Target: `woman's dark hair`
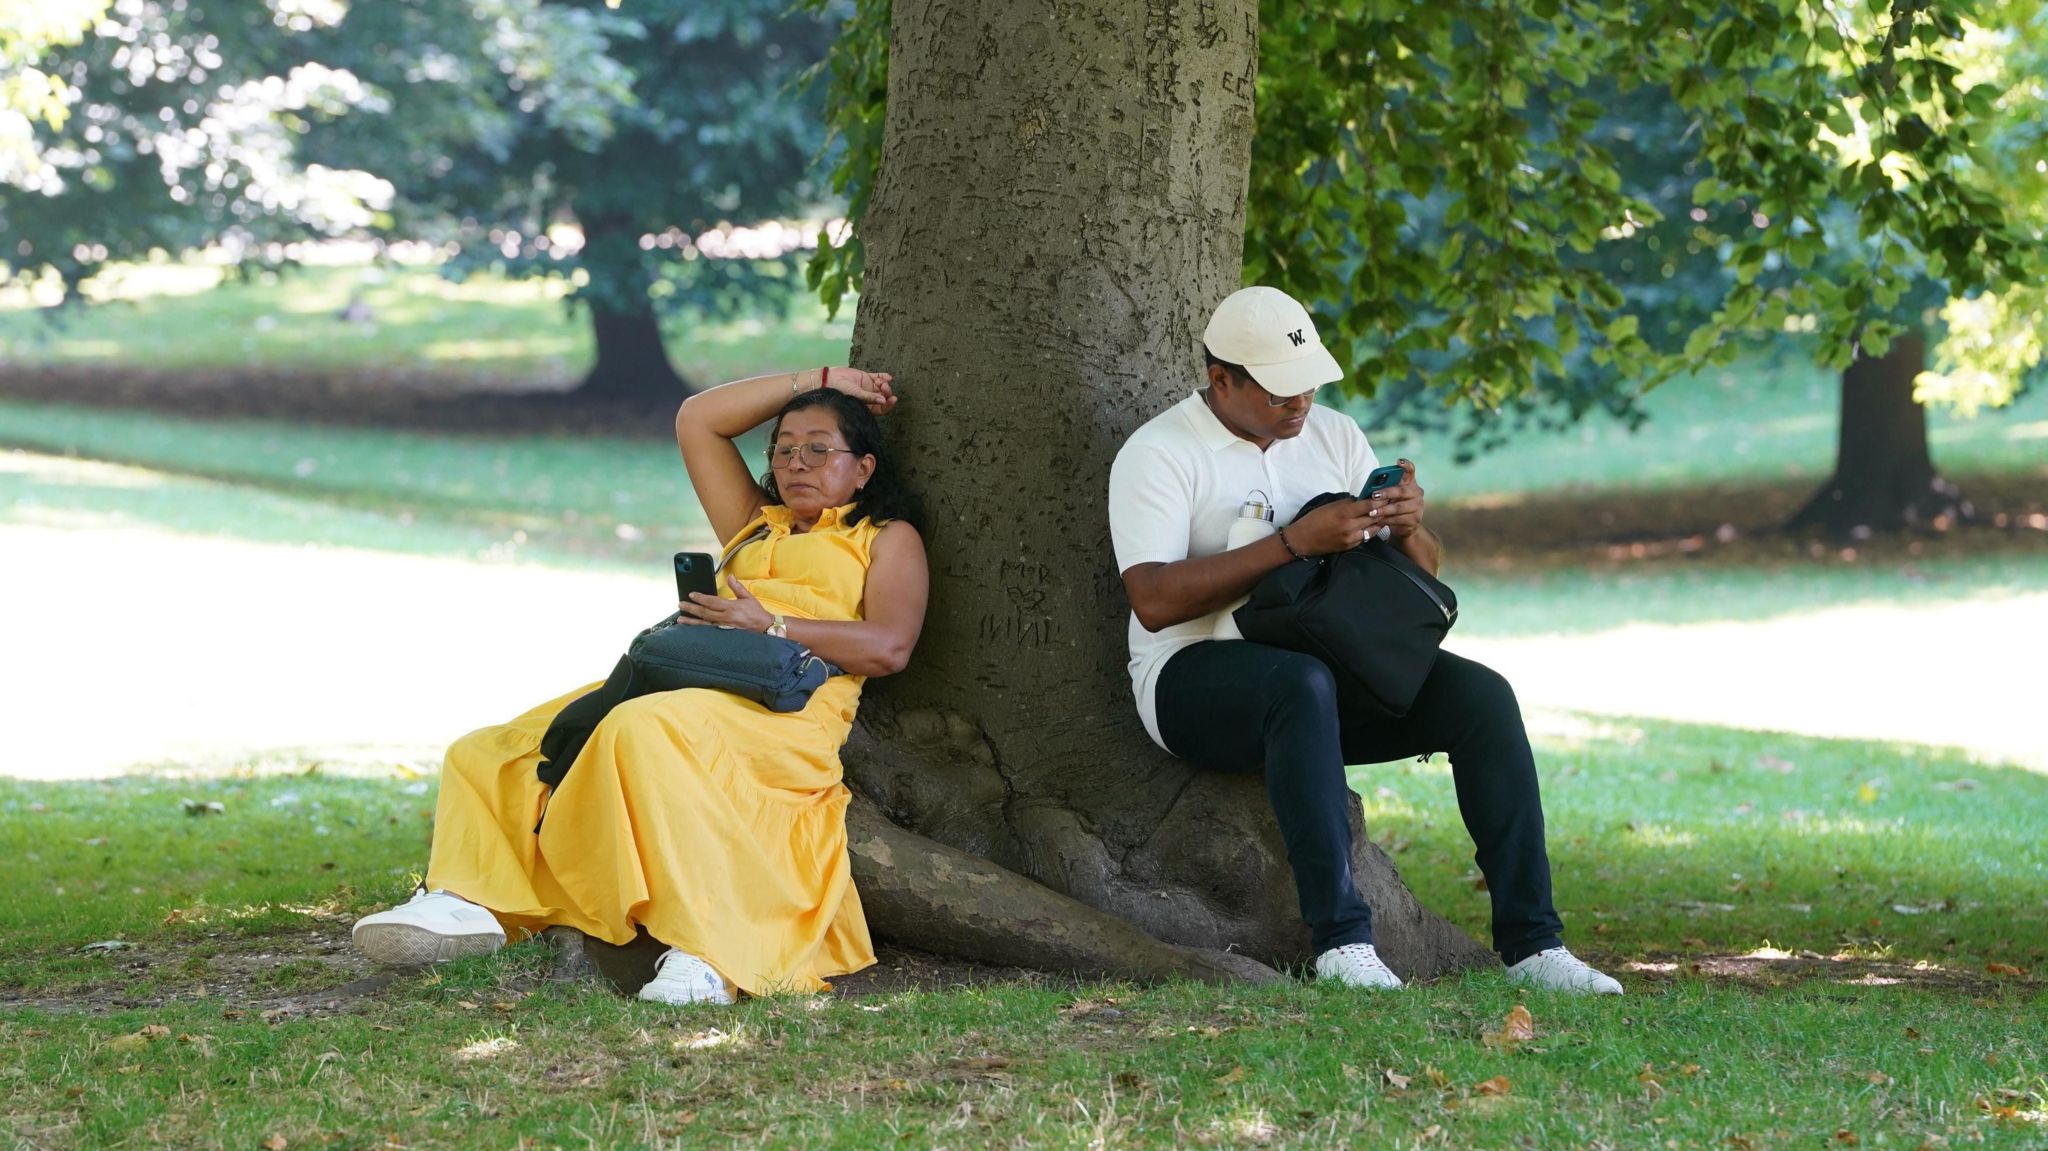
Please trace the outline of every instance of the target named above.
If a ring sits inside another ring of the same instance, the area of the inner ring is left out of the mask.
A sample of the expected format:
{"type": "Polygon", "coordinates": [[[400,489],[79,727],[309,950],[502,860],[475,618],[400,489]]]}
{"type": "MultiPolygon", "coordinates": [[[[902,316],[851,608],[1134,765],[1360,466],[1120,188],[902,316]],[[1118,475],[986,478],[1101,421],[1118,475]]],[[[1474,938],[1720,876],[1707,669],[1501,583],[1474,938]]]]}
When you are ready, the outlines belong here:
{"type": "MultiPolygon", "coordinates": [[[[837,390],[822,389],[797,395],[777,415],[769,428],[769,442],[772,447],[783,419],[792,413],[812,408],[830,409],[848,448],[857,455],[873,455],[877,465],[864,487],[856,492],[846,522],[853,525],[865,518],[879,523],[899,519],[924,532],[923,509],[917,498],[902,486],[883,448],[881,432],[877,418],[859,401],[837,390]]],[[[771,503],[782,503],[772,468],[759,477],[760,488],[771,503]]]]}

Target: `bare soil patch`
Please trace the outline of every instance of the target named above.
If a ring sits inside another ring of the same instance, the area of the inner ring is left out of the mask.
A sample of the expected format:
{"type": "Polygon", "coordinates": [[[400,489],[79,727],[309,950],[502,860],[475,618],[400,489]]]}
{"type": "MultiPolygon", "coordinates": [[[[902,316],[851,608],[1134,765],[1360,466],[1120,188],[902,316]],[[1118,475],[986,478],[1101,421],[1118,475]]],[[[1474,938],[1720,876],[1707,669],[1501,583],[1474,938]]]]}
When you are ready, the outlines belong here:
{"type": "MultiPolygon", "coordinates": [[[[230,1017],[253,1016],[267,1021],[344,1014],[365,1010],[387,988],[419,973],[375,966],[349,948],[348,922],[339,919],[300,931],[240,937],[230,934],[152,941],[109,953],[107,978],[59,990],[0,991],[0,1010],[96,1014],[196,1001],[217,1003],[230,1017]]],[[[1632,961],[1611,957],[1602,960],[1636,993],[1661,991],[1685,980],[1759,989],[1826,984],[1876,989],[1901,985],[1976,997],[2044,986],[2048,980],[2030,973],[1982,971],[1928,962],[1798,954],[1660,954],[1632,961]]],[[[1028,986],[1081,992],[1096,984],[1070,976],[946,958],[894,945],[877,945],[877,963],[866,970],[832,980],[834,997],[865,998],[911,991],[938,992],[992,986],[1028,986]]],[[[549,981],[609,978],[622,991],[637,987],[650,973],[658,945],[591,946],[608,954],[593,964],[572,943],[558,943],[551,971],[512,975],[500,989],[513,994],[529,992],[549,981]]],[[[1104,1013],[1097,1023],[1117,1018],[1120,1012],[1084,999],[1080,1011],[1104,1013]]]]}

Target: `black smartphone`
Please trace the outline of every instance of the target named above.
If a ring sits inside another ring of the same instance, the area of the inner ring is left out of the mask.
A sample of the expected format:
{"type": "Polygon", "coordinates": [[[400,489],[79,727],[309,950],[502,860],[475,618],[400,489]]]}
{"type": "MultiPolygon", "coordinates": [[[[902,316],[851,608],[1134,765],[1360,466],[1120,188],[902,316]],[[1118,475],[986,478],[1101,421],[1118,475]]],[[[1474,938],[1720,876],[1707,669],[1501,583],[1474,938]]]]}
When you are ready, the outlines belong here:
{"type": "Polygon", "coordinates": [[[704,553],[679,552],[674,555],[674,565],[679,602],[687,601],[691,592],[699,592],[709,595],[716,595],[715,562],[712,556],[704,553]]]}
{"type": "Polygon", "coordinates": [[[1405,478],[1405,470],[1398,464],[1377,466],[1369,473],[1365,487],[1360,495],[1361,499],[1370,498],[1375,492],[1401,483],[1405,478]]]}

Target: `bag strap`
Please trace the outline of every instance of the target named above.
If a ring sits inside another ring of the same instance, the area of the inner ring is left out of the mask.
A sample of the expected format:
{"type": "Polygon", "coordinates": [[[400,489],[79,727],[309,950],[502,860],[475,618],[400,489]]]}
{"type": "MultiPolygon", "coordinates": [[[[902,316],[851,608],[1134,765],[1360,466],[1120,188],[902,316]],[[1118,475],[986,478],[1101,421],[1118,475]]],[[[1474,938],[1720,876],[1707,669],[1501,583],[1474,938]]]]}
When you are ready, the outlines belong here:
{"type": "Polygon", "coordinates": [[[722,571],[739,550],[751,543],[767,538],[772,532],[770,525],[764,523],[752,533],[734,542],[725,549],[714,568],[714,576],[718,571],[722,571]]]}
{"type": "Polygon", "coordinates": [[[1356,550],[1399,572],[1427,596],[1443,615],[1447,625],[1455,623],[1456,610],[1446,605],[1443,599],[1414,564],[1379,546],[1367,546],[1356,550]]]}

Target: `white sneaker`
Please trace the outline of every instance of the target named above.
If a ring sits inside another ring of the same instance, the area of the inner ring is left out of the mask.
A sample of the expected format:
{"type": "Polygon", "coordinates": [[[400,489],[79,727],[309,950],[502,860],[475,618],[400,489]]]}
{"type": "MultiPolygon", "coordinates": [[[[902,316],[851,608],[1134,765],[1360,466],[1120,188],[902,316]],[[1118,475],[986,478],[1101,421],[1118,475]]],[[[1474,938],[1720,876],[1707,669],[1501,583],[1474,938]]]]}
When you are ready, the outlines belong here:
{"type": "Polygon", "coordinates": [[[1622,995],[1624,989],[1618,981],[1586,964],[1560,945],[1525,958],[1507,969],[1508,982],[1533,988],[1579,993],[1622,995]]]}
{"type": "Polygon", "coordinates": [[[1326,951],[1316,958],[1315,972],[1318,979],[1332,979],[1349,986],[1379,989],[1401,989],[1404,983],[1379,957],[1375,946],[1370,944],[1348,944],[1326,951]]]}
{"type": "Polygon", "coordinates": [[[420,891],[407,903],[363,918],[354,925],[351,941],[356,950],[377,963],[398,966],[415,966],[442,962],[470,955],[493,953],[505,944],[506,934],[490,910],[446,891],[420,891]]]}
{"type": "Polygon", "coordinates": [[[698,1003],[728,1005],[734,1002],[733,996],[727,991],[723,977],[705,960],[671,947],[658,959],[654,977],[638,991],[638,999],[675,1005],[698,1003]]]}

